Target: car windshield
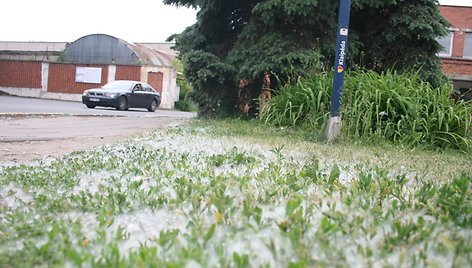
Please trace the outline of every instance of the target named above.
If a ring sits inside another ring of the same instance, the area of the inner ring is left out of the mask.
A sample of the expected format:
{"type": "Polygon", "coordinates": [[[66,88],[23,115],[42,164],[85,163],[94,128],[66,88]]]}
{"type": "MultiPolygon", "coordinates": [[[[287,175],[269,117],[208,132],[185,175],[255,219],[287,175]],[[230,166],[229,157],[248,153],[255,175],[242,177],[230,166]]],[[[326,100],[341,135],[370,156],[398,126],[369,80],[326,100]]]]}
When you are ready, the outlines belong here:
{"type": "Polygon", "coordinates": [[[134,84],[134,82],[130,81],[113,81],[111,82],[106,84],[101,88],[106,89],[115,89],[130,90],[134,84]]]}

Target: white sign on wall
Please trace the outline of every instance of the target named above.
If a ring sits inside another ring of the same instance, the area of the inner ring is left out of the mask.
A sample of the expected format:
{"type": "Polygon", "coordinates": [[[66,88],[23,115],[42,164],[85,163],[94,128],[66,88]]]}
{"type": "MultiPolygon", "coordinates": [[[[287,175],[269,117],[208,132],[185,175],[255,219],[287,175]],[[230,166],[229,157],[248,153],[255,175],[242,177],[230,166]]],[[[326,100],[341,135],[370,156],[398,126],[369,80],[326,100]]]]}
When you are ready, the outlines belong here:
{"type": "Polygon", "coordinates": [[[100,84],[101,80],[102,68],[86,67],[76,67],[76,74],[75,81],[78,83],[93,83],[100,84]]]}

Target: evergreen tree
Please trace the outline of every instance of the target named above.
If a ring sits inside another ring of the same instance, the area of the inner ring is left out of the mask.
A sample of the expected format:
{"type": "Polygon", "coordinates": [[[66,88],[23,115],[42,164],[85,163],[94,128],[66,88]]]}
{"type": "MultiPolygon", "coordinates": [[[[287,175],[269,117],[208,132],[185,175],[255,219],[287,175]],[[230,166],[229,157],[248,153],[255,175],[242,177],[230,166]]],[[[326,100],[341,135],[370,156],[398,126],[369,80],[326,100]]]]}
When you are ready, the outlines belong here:
{"type": "MultiPolygon", "coordinates": [[[[182,33],[169,37],[176,40],[176,47],[185,66],[185,76],[193,85],[193,97],[200,106],[200,113],[205,116],[230,114],[242,108],[241,104],[258,97],[261,92],[264,72],[272,73],[272,81],[285,81],[293,77],[324,68],[331,68],[333,63],[339,1],[329,0],[163,0],[167,4],[198,8],[197,22],[182,33]]],[[[382,71],[393,68],[399,71],[417,69],[424,79],[437,86],[443,78],[437,53],[441,48],[435,39],[446,34],[448,24],[440,14],[437,0],[352,0],[348,53],[348,64],[353,68],[359,67],[382,71]]]]}

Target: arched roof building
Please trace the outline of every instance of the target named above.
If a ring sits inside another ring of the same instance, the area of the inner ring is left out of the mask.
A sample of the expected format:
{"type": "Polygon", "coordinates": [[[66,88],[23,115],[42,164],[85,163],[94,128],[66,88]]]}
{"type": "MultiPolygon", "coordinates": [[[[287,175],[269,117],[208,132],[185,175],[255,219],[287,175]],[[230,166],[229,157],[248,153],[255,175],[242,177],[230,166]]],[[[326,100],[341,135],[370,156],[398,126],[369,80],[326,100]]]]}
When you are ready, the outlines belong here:
{"type": "Polygon", "coordinates": [[[161,93],[161,107],[170,109],[174,108],[174,102],[178,99],[179,93],[179,89],[176,83],[177,74],[175,69],[172,65],[172,59],[176,56],[143,45],[131,43],[109,35],[103,34],[92,34],[80,38],[68,45],[60,58],[60,62],[90,66],[103,65],[108,66],[108,82],[114,80],[125,79],[145,81],[151,85],[161,93]],[[128,77],[121,70],[126,67],[132,67],[133,69],[127,69],[128,77]]]}
{"type": "Polygon", "coordinates": [[[63,58],[63,62],[68,62],[82,64],[106,64],[125,65],[148,66],[165,66],[170,67],[173,56],[164,52],[153,49],[146,46],[127,42],[123,40],[109,35],[101,34],[92,34],[80,38],[68,45],[64,51],[63,58]]]}
{"type": "Polygon", "coordinates": [[[99,86],[115,80],[138,80],[148,83],[161,93],[161,103],[160,108],[172,109],[179,96],[179,88],[176,83],[177,71],[171,64],[177,53],[171,49],[170,44],[146,43],[136,44],[105,34],[90,34],[82,37],[71,43],[59,42],[0,42],[0,68],[3,72],[0,76],[0,90],[15,95],[32,97],[73,100],[80,101],[84,90],[99,86]]]}

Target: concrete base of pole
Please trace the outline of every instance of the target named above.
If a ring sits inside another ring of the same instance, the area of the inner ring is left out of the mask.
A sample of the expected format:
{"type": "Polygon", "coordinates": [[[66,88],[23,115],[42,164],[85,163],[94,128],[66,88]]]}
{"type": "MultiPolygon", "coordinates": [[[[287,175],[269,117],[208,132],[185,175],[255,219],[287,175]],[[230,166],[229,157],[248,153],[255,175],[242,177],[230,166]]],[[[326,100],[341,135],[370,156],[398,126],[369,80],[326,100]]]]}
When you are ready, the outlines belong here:
{"type": "Polygon", "coordinates": [[[341,129],[341,117],[339,116],[331,116],[326,127],[325,133],[325,137],[328,143],[334,141],[339,134],[341,129]]]}

